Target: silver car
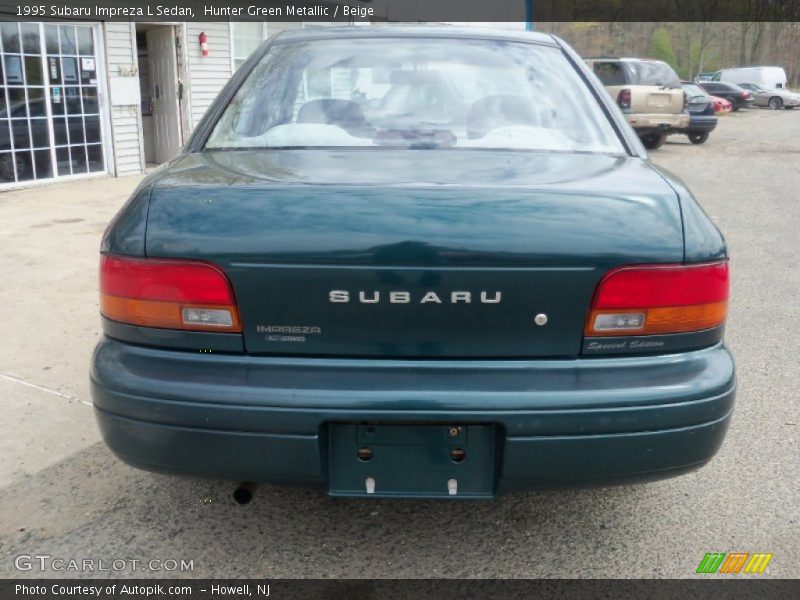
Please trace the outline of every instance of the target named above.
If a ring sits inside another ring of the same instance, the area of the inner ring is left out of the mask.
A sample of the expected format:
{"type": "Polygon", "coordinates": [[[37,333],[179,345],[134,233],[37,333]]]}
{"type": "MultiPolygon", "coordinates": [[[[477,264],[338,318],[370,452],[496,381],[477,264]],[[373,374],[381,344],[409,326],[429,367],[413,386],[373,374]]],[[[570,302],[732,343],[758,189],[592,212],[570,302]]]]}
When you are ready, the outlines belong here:
{"type": "Polygon", "coordinates": [[[790,90],[778,88],[774,89],[765,89],[755,84],[743,83],[737,85],[753,93],[754,99],[753,105],[768,107],[775,110],[782,108],[789,109],[800,106],[800,94],[792,92],[790,90]]]}

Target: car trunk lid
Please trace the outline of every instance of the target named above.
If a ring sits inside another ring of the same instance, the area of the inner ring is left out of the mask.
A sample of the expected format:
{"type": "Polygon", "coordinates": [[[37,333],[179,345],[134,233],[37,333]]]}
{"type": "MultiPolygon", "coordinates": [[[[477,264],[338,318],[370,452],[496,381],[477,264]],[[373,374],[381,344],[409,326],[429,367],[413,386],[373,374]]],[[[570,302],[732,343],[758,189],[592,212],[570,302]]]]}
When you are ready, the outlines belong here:
{"type": "Polygon", "coordinates": [[[352,151],[304,150],[205,153],[185,156],[164,174],[151,195],[146,242],[147,256],[205,259],[220,265],[230,277],[239,307],[247,353],[262,354],[420,358],[572,356],[580,353],[583,326],[595,286],[607,269],[622,264],[682,261],[683,247],[680,212],[675,193],[647,163],[636,158],[593,155],[466,151],[352,151]]]}
{"type": "Polygon", "coordinates": [[[684,108],[684,97],[682,88],[673,88],[657,86],[640,85],[630,87],[634,91],[632,95],[632,104],[631,108],[632,112],[663,114],[678,114],[682,112],[684,108]]]}

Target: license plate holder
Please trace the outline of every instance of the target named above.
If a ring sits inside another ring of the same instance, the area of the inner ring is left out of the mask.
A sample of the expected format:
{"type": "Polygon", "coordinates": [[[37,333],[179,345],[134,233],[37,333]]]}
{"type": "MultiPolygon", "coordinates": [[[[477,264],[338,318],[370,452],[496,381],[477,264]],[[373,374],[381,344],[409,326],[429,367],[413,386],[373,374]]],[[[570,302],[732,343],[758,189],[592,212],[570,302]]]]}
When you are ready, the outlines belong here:
{"type": "Polygon", "coordinates": [[[493,496],[495,484],[496,429],[494,425],[345,423],[329,423],[328,452],[329,495],[336,496],[487,498],[493,496]]]}

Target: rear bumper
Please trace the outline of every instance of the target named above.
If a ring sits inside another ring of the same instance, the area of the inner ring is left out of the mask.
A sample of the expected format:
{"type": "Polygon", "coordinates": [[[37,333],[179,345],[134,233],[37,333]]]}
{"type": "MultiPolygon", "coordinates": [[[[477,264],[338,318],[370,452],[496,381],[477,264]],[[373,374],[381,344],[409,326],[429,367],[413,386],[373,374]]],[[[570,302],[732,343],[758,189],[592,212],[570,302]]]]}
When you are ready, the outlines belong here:
{"type": "Polygon", "coordinates": [[[629,113],[626,117],[630,125],[638,132],[645,131],[660,130],[669,131],[687,128],[691,119],[687,113],[669,114],[629,113]]]}
{"type": "Polygon", "coordinates": [[[329,424],[343,422],[493,424],[499,430],[494,493],[566,485],[596,485],[658,479],[696,468],[708,461],[720,448],[731,416],[735,387],[733,360],[723,345],[686,353],[662,356],[523,361],[417,361],[277,358],[213,355],[151,349],[104,339],[93,356],[92,391],[98,423],[107,445],[125,462],[144,469],[228,479],[327,486],[329,424]]]}
{"type": "Polygon", "coordinates": [[[689,125],[682,133],[701,133],[713,131],[716,127],[719,119],[713,114],[711,115],[691,115],[689,125]]]}

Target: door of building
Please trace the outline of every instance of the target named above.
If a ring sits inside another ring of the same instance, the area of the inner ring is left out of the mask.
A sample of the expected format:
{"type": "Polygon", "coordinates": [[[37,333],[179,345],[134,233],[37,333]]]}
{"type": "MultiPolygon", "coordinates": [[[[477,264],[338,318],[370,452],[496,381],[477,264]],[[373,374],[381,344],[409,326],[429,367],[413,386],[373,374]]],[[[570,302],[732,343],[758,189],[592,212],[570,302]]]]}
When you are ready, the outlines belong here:
{"type": "Polygon", "coordinates": [[[2,22],[0,28],[0,190],[34,181],[84,176],[106,171],[100,96],[102,74],[99,62],[99,37],[96,25],[55,24],[2,22]]]}
{"type": "Polygon", "coordinates": [[[151,106],[153,122],[153,145],[155,162],[160,163],[173,159],[179,152],[181,144],[176,49],[174,26],[155,26],[146,31],[148,60],[151,90],[151,106]]]}

